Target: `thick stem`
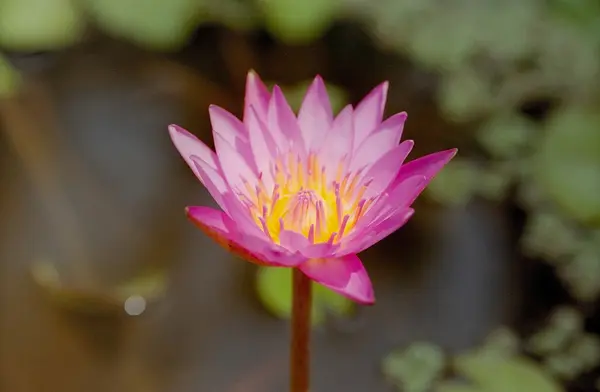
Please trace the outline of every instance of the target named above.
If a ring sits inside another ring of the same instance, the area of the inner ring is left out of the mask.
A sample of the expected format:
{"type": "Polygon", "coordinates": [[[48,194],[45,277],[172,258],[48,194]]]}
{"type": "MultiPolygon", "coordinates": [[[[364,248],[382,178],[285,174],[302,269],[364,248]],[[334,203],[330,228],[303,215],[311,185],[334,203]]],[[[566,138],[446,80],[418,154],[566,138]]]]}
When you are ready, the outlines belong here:
{"type": "Polygon", "coordinates": [[[294,267],[292,280],[293,292],[291,341],[290,370],[290,392],[309,392],[310,370],[310,343],[311,321],[312,295],[312,285],[310,280],[303,272],[294,267]]]}

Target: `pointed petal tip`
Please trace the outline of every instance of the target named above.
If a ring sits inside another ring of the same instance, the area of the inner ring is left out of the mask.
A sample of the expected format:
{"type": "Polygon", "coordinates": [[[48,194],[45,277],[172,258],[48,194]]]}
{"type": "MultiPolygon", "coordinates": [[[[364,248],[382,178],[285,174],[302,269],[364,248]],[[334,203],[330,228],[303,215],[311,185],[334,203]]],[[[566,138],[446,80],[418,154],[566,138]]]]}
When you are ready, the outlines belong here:
{"type": "Polygon", "coordinates": [[[246,80],[247,78],[247,83],[252,83],[261,84],[263,83],[258,73],[255,69],[251,68],[248,72],[247,75],[246,80]]]}
{"type": "Polygon", "coordinates": [[[184,129],[178,125],[176,124],[171,124],[167,127],[169,132],[173,137],[173,134],[181,133],[184,129]]]}
{"type": "Polygon", "coordinates": [[[319,74],[318,74],[314,77],[313,82],[313,84],[316,84],[323,85],[324,87],[325,83],[324,78],[319,74]]]}
{"type": "Polygon", "coordinates": [[[208,107],[209,114],[210,113],[220,112],[223,113],[230,114],[230,112],[220,106],[219,106],[215,104],[210,104],[208,107]]]}

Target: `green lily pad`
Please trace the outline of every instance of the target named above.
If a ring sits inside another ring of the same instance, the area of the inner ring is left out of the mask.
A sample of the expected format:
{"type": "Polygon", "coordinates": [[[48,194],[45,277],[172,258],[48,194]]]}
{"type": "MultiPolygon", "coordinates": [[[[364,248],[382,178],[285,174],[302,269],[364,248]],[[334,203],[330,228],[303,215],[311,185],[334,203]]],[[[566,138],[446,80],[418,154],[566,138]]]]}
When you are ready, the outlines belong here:
{"type": "Polygon", "coordinates": [[[85,3],[90,13],[101,28],[110,34],[130,40],[142,46],[155,50],[175,50],[183,46],[194,29],[203,20],[202,1],[192,0],[86,0],[85,3]]]}
{"type": "Polygon", "coordinates": [[[511,158],[517,156],[525,148],[529,145],[536,132],[534,124],[530,121],[520,116],[511,115],[492,117],[494,118],[478,130],[477,139],[482,146],[493,156],[497,158],[511,158]]]}
{"type": "Polygon", "coordinates": [[[529,338],[526,345],[528,350],[539,356],[545,356],[564,351],[573,339],[583,331],[583,315],[577,310],[571,307],[561,307],[554,310],[547,325],[529,338]]]}
{"type": "Polygon", "coordinates": [[[553,212],[540,211],[536,213],[532,213],[528,219],[522,239],[522,246],[527,254],[534,257],[542,256],[547,260],[553,262],[561,262],[567,257],[571,257],[580,249],[581,245],[580,235],[577,229],[568,221],[558,214],[553,212]]]}
{"type": "Polygon", "coordinates": [[[560,277],[565,280],[572,294],[580,300],[591,302],[595,300],[600,293],[600,245],[593,240],[589,240],[588,242],[583,244],[574,257],[566,264],[561,266],[558,272],[560,277]]]}
{"type": "MultiPolygon", "coordinates": [[[[258,271],[256,285],[258,296],[260,300],[267,310],[277,317],[285,319],[291,318],[292,296],[292,268],[264,267],[260,267],[258,271]]],[[[317,283],[313,282],[313,287],[312,320],[313,326],[323,323],[327,314],[332,313],[341,316],[346,316],[351,315],[354,309],[354,303],[348,299],[317,283]]]]}
{"type": "Polygon", "coordinates": [[[441,374],[445,365],[445,356],[443,350],[439,347],[433,344],[426,342],[415,342],[404,350],[395,351],[388,355],[384,360],[382,366],[384,374],[389,381],[401,390],[405,392],[427,392],[435,381],[441,374]]]}
{"type": "Polygon", "coordinates": [[[476,23],[478,14],[469,9],[459,8],[450,6],[431,13],[420,23],[414,25],[406,44],[406,48],[410,56],[425,67],[437,69],[450,70],[458,69],[464,66],[469,57],[476,49],[478,36],[476,23]],[[452,46],[446,43],[453,42],[452,46]]]}
{"type": "Polygon", "coordinates": [[[521,343],[520,339],[515,332],[507,327],[500,327],[490,333],[486,339],[483,348],[486,353],[498,356],[509,357],[516,355],[519,351],[521,343]]]}
{"type": "Polygon", "coordinates": [[[572,108],[561,111],[550,119],[546,134],[541,143],[536,162],[536,171],[540,184],[557,205],[573,218],[583,223],[600,226],[600,164],[600,113],[572,108]]]}
{"type": "Polygon", "coordinates": [[[20,76],[16,70],[11,66],[5,58],[0,55],[0,99],[8,97],[14,94],[17,90],[20,83],[20,76]]]}
{"type": "Polygon", "coordinates": [[[305,0],[301,1],[293,0],[260,0],[259,5],[263,14],[266,27],[276,38],[285,43],[290,44],[304,44],[309,43],[321,37],[327,28],[331,25],[338,13],[341,4],[340,0],[305,0]]]}
{"type": "Polygon", "coordinates": [[[436,388],[435,387],[435,392],[482,392],[481,389],[475,386],[469,385],[463,382],[454,381],[449,379],[448,381],[444,381],[438,384],[436,388]]]}
{"type": "Polygon", "coordinates": [[[514,171],[511,166],[503,163],[498,163],[490,166],[481,171],[477,183],[477,193],[490,200],[499,201],[505,198],[513,179],[514,171]]]}
{"type": "Polygon", "coordinates": [[[479,392],[563,392],[562,388],[557,381],[534,362],[523,357],[515,357],[509,358],[475,352],[457,356],[454,362],[454,366],[458,374],[464,377],[477,387],[479,392]]]}
{"type": "Polygon", "coordinates": [[[469,121],[487,112],[494,104],[494,97],[492,94],[491,81],[476,70],[465,67],[456,72],[452,72],[444,76],[437,93],[437,100],[443,114],[450,120],[457,122],[469,121]]]}
{"type": "Polygon", "coordinates": [[[52,50],[68,46],[78,41],[81,37],[85,28],[83,17],[73,5],[74,1],[68,0],[1,0],[0,5],[0,46],[9,49],[21,51],[31,51],[52,50]]]}

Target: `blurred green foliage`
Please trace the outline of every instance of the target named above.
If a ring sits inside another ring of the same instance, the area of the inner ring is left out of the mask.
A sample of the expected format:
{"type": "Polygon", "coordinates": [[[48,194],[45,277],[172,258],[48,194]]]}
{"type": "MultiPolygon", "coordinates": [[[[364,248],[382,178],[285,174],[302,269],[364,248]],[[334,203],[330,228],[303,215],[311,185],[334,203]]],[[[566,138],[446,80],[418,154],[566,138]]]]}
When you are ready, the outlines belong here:
{"type": "Polygon", "coordinates": [[[462,123],[474,130],[473,136],[482,148],[485,160],[462,155],[454,161],[432,182],[427,194],[437,201],[445,203],[465,203],[475,195],[498,201],[512,194],[511,189],[516,189],[517,200],[528,213],[529,220],[522,243],[527,254],[542,257],[558,266],[557,272],[576,299],[592,302],[600,293],[600,247],[595,235],[600,219],[600,118],[596,108],[600,107],[600,4],[593,0],[509,0],[500,2],[460,0],[445,2],[437,0],[384,0],[374,3],[367,0],[352,1],[355,10],[380,44],[409,57],[416,64],[437,74],[440,81],[436,96],[441,111],[449,121],[462,123]],[[522,110],[525,104],[547,107],[531,117],[522,110]]]}
{"type": "Polygon", "coordinates": [[[71,45],[79,41],[82,37],[85,26],[84,17],[71,0],[0,0],[0,48],[27,51],[54,50],[71,45]]]}
{"type": "Polygon", "coordinates": [[[508,357],[489,355],[479,352],[458,355],[453,362],[453,367],[458,375],[468,380],[468,385],[460,386],[454,381],[450,386],[442,384],[435,392],[457,392],[461,391],[484,392],[560,392],[564,390],[558,383],[533,361],[521,356],[508,357]]]}
{"type": "MultiPolygon", "coordinates": [[[[30,52],[61,49],[78,43],[94,28],[152,50],[175,51],[185,44],[196,27],[211,20],[234,29],[264,28],[285,44],[306,44],[320,38],[336,19],[350,18],[363,24],[376,43],[410,59],[417,66],[435,72],[440,80],[435,96],[441,113],[450,121],[462,123],[474,132],[459,137],[470,137],[480,145],[482,155],[475,158],[463,154],[448,165],[428,188],[427,195],[442,203],[465,204],[475,195],[498,201],[512,194],[529,215],[521,243],[526,255],[543,258],[553,265],[572,295],[579,301],[594,302],[600,294],[600,114],[600,5],[597,0],[505,0],[501,1],[443,0],[179,0],[0,0],[0,49],[30,52]],[[548,109],[532,116],[523,109],[526,104],[544,104],[548,109]]],[[[445,381],[435,390],[447,392],[544,391],[560,390],[544,371],[566,381],[599,364],[599,340],[581,330],[581,315],[573,309],[558,308],[547,325],[525,342],[526,349],[543,359],[541,368],[518,356],[519,341],[506,330],[490,337],[485,350],[455,359],[453,369],[470,382],[445,381]]],[[[414,392],[428,389],[445,366],[441,350],[425,343],[417,343],[404,352],[394,352],[384,363],[385,373],[392,382],[414,392]]],[[[288,269],[260,269],[256,283],[260,298],[269,310],[282,318],[289,315],[291,280],[288,269]]],[[[327,311],[346,315],[352,308],[351,302],[316,284],[314,319],[319,324],[327,311]]],[[[18,73],[0,56],[0,98],[13,94],[19,84],[18,73]]],[[[308,83],[283,88],[292,106],[297,110],[308,83]]],[[[327,86],[336,112],[347,102],[346,93],[336,86],[327,86]]]]}
{"type": "Polygon", "coordinates": [[[0,99],[5,98],[10,96],[16,92],[20,83],[20,79],[19,75],[13,67],[9,63],[4,57],[0,56],[0,99]]]}
{"type": "MultiPolygon", "coordinates": [[[[426,342],[416,342],[401,350],[395,351],[388,355],[383,362],[383,371],[387,378],[399,391],[408,392],[557,392],[564,391],[559,383],[546,369],[520,353],[521,340],[509,329],[502,327],[492,332],[480,347],[452,356],[447,356],[441,348],[426,342]]],[[[587,364],[598,362],[594,352],[580,353],[580,358],[588,358],[587,364]]],[[[585,342],[581,343],[578,348],[584,350],[585,342]]]]}
{"type": "MultiPolygon", "coordinates": [[[[259,298],[268,311],[280,318],[288,319],[291,317],[292,295],[292,269],[288,268],[260,267],[257,274],[256,287],[259,298]]],[[[353,302],[317,283],[313,283],[312,323],[315,326],[322,324],[325,320],[328,314],[339,316],[350,316],[355,308],[353,302]]]]}
{"type": "Polygon", "coordinates": [[[382,364],[382,369],[384,374],[389,381],[400,390],[406,392],[425,392],[429,391],[434,382],[440,377],[445,365],[445,355],[442,349],[439,347],[427,342],[415,342],[410,345],[404,350],[394,351],[385,358],[382,364]]]}
{"type": "Polygon", "coordinates": [[[83,0],[84,7],[98,26],[107,33],[132,41],[146,47],[159,50],[175,49],[180,47],[187,42],[188,36],[203,19],[201,1],[191,0],[83,0]]]}
{"type": "Polygon", "coordinates": [[[585,224],[600,226],[600,114],[596,110],[579,107],[571,107],[556,112],[549,120],[539,146],[536,162],[536,176],[547,195],[569,216],[585,224]]]}
{"type": "Polygon", "coordinates": [[[343,0],[259,0],[258,5],[262,12],[266,29],[283,42],[289,44],[301,44],[308,43],[316,39],[320,38],[333,21],[338,16],[343,0]]]}

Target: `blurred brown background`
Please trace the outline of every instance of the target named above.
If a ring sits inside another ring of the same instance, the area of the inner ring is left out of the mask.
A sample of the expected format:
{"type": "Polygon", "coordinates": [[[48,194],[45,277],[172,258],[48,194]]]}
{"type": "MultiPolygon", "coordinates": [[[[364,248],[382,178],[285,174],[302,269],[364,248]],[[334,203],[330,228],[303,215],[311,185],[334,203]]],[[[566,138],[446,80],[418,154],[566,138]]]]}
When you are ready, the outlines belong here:
{"type": "Polygon", "coordinates": [[[354,1],[126,0],[0,0],[0,167],[3,186],[0,195],[0,390],[11,392],[187,392],[284,391],[287,385],[288,324],[278,316],[279,282],[271,282],[270,297],[257,296],[257,268],[227,254],[184,219],[185,205],[215,204],[183,162],[168,138],[167,125],[175,122],[212,144],[207,106],[215,103],[240,116],[246,72],[253,67],[267,82],[278,83],[296,106],[308,81],[318,73],[325,77],[335,106],[356,102],[381,80],[391,81],[386,115],[405,110],[409,115],[404,137],[416,140],[415,156],[458,146],[459,156],[416,203],[417,214],[404,228],[361,255],[372,277],[378,301],[373,308],[353,308],[325,298],[319,305],[326,319],[314,328],[313,391],[501,392],[595,391],[600,357],[598,298],[600,291],[600,120],[598,114],[600,55],[600,7],[594,1],[517,1],[495,2],[412,0],[354,1]],[[478,355],[496,355],[488,364],[478,355]]]}

